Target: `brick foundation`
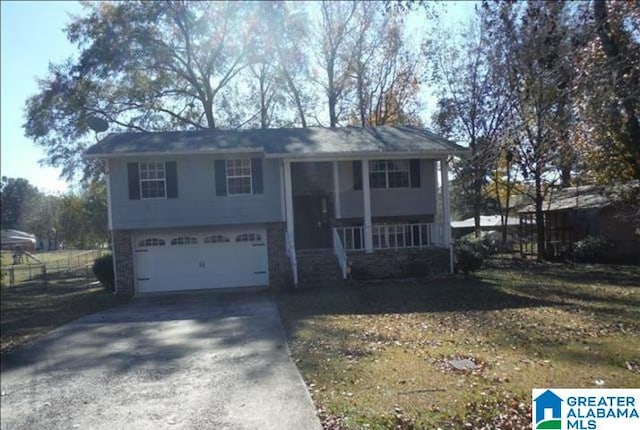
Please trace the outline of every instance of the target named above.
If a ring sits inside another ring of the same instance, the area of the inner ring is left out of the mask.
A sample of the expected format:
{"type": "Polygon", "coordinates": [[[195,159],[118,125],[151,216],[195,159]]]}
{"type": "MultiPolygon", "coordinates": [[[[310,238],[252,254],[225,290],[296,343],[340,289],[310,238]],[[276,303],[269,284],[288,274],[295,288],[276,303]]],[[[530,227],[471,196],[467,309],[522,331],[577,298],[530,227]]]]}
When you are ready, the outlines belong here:
{"type": "Polygon", "coordinates": [[[113,246],[115,262],[115,274],[116,286],[115,291],[116,295],[130,296],[134,295],[134,268],[132,244],[132,235],[130,230],[114,230],[112,233],[113,246]]]}
{"type": "Polygon", "coordinates": [[[367,254],[363,251],[348,253],[347,256],[351,264],[353,279],[374,279],[420,277],[449,273],[449,250],[445,248],[433,248],[421,249],[403,249],[375,250],[372,254],[367,254]]]}
{"type": "Polygon", "coordinates": [[[270,223],[266,224],[267,234],[268,260],[270,287],[275,290],[284,290],[292,288],[293,284],[293,278],[290,261],[286,254],[286,223],[270,223]]]}

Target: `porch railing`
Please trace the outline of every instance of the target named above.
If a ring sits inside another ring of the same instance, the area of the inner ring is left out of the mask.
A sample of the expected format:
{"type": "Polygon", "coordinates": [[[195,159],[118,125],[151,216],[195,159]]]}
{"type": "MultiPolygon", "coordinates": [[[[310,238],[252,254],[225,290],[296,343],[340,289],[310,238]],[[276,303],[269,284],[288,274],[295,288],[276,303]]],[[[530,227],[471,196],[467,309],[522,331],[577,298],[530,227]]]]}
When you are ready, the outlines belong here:
{"type": "Polygon", "coordinates": [[[347,271],[348,261],[346,253],[341,240],[339,236],[336,228],[333,228],[333,241],[334,253],[339,263],[342,273],[343,279],[347,279],[347,271]]]}
{"type": "MultiPolygon", "coordinates": [[[[411,224],[374,224],[372,227],[373,249],[391,249],[420,248],[434,246],[446,246],[444,238],[444,225],[439,223],[415,223],[411,224]]],[[[340,240],[345,251],[355,251],[364,250],[364,228],[361,226],[351,226],[349,227],[335,227],[335,233],[340,240]]]]}
{"type": "Polygon", "coordinates": [[[292,272],[294,285],[298,285],[298,280],[297,259],[296,254],[295,247],[288,232],[285,232],[286,246],[286,253],[289,259],[292,268],[292,272]]]}

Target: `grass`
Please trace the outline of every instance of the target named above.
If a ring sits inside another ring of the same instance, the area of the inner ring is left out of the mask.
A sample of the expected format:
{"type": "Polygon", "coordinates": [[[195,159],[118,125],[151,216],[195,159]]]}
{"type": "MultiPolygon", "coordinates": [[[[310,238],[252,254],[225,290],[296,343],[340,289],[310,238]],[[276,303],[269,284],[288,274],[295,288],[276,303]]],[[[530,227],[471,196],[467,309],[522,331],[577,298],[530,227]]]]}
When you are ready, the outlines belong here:
{"type": "Polygon", "coordinates": [[[640,387],[640,267],[569,265],[495,260],[474,279],[456,277],[434,280],[369,282],[341,288],[280,294],[278,303],[292,353],[328,429],[518,428],[530,428],[531,388],[551,387],[640,387]],[[446,361],[453,358],[469,358],[479,366],[474,372],[455,371],[446,361]]]}
{"type": "Polygon", "coordinates": [[[46,287],[40,280],[23,283],[14,288],[3,286],[0,290],[0,330],[1,336],[0,353],[3,354],[47,333],[53,329],[59,326],[88,314],[100,311],[123,302],[122,298],[117,297],[106,291],[100,286],[87,287],[86,271],[79,270],[74,272],[62,273],[50,277],[46,287]]]}

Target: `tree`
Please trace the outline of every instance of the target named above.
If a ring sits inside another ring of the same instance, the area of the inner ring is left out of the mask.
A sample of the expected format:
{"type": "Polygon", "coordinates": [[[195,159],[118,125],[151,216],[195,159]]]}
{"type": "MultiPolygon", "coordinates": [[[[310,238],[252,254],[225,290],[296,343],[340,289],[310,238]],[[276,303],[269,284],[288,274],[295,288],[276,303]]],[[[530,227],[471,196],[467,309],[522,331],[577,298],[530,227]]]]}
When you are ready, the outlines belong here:
{"type": "MultiPolygon", "coordinates": [[[[508,3],[500,4],[489,22],[492,36],[509,58],[508,79],[511,91],[514,95],[514,113],[509,128],[509,138],[514,140],[513,153],[525,182],[531,184],[534,192],[529,195],[535,204],[538,258],[545,259],[545,235],[543,202],[549,188],[557,179],[563,145],[566,144],[566,131],[569,121],[566,103],[569,86],[563,60],[568,54],[568,33],[566,25],[565,4],[558,2],[530,2],[525,5],[508,3]]],[[[485,3],[486,9],[491,7],[485,3]]]]}
{"type": "Polygon", "coordinates": [[[576,51],[572,57],[577,78],[573,89],[574,107],[581,121],[576,124],[574,142],[584,156],[583,166],[590,179],[603,183],[611,183],[633,179],[640,179],[640,129],[639,125],[640,103],[640,8],[631,2],[623,2],[598,0],[583,5],[578,11],[575,35],[576,51]]]}
{"type": "Polygon", "coordinates": [[[354,57],[349,41],[352,35],[357,29],[354,18],[358,7],[358,2],[335,2],[323,1],[321,5],[321,22],[318,29],[317,36],[321,44],[319,56],[319,61],[326,76],[326,80],[321,80],[321,84],[327,96],[330,128],[337,126],[345,109],[341,104],[346,99],[351,87],[350,73],[353,67],[354,57]]]}
{"type": "Polygon", "coordinates": [[[88,14],[73,21],[66,29],[67,37],[80,48],[77,60],[70,59],[61,64],[51,66],[49,76],[40,81],[40,92],[27,101],[26,135],[45,148],[48,163],[61,167],[68,178],[83,164],[80,156],[92,134],[87,122],[91,116],[102,117],[118,130],[147,130],[215,128],[220,126],[216,113],[221,107],[223,95],[229,84],[249,63],[253,40],[248,24],[253,4],[238,2],[187,2],[177,1],[155,2],[134,1],[114,3],[86,3],[88,14]]]}
{"type": "Polygon", "coordinates": [[[406,49],[402,34],[404,21],[400,12],[387,11],[382,3],[359,2],[355,20],[357,28],[352,37],[352,70],[350,74],[355,90],[355,97],[350,114],[352,123],[362,126],[374,126],[390,124],[410,124],[419,125],[418,109],[420,105],[418,101],[419,83],[418,57],[406,49]]]}
{"type": "Polygon", "coordinates": [[[60,201],[59,220],[59,237],[65,242],[66,246],[84,249],[100,246],[108,240],[108,236],[106,196],[106,186],[104,181],[98,182],[89,182],[87,187],[78,193],[71,192],[63,196],[60,201]]]}
{"type": "Polygon", "coordinates": [[[37,202],[40,197],[40,193],[37,188],[33,186],[25,178],[12,178],[3,176],[0,183],[0,200],[1,222],[3,229],[13,229],[24,230],[28,229],[29,221],[33,214],[37,202]]]}
{"type": "MultiPolygon", "coordinates": [[[[480,216],[483,205],[483,189],[490,171],[495,168],[502,147],[506,121],[511,114],[512,100],[512,93],[505,78],[505,72],[508,62],[502,50],[496,48],[489,34],[486,18],[487,9],[477,11],[478,16],[473,19],[468,27],[457,38],[450,36],[441,37],[441,45],[435,48],[436,53],[435,76],[441,84],[440,98],[434,119],[437,129],[444,134],[468,142],[470,153],[469,157],[455,164],[456,178],[460,179],[460,191],[472,204],[476,236],[480,235],[480,216]]],[[[424,53],[430,56],[434,54],[433,49],[424,53]]],[[[508,217],[508,207],[504,218],[508,217]]]]}

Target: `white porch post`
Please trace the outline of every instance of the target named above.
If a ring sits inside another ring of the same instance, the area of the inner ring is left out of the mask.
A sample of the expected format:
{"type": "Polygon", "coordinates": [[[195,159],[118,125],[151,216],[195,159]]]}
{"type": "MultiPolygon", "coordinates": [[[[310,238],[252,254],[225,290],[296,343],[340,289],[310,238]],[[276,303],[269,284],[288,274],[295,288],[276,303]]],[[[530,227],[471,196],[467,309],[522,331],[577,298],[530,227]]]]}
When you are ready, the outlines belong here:
{"type": "Polygon", "coordinates": [[[333,173],[334,195],[334,214],[336,219],[342,218],[341,217],[340,191],[339,182],[338,161],[333,161],[332,165],[333,169],[333,173]]]}
{"type": "Polygon", "coordinates": [[[365,253],[372,253],[373,251],[372,222],[371,217],[371,203],[370,192],[369,169],[369,164],[368,160],[362,160],[362,185],[364,209],[364,237],[365,253]]]}
{"type": "Polygon", "coordinates": [[[292,189],[291,168],[291,164],[289,160],[284,160],[284,179],[285,193],[286,215],[286,224],[288,236],[291,241],[291,245],[295,247],[294,228],[294,223],[292,189]]]}
{"type": "Polygon", "coordinates": [[[443,197],[443,215],[444,221],[443,232],[445,244],[449,249],[450,271],[452,274],[454,270],[453,251],[451,240],[450,203],[448,169],[448,161],[446,157],[440,161],[441,167],[442,197],[443,197]]]}

